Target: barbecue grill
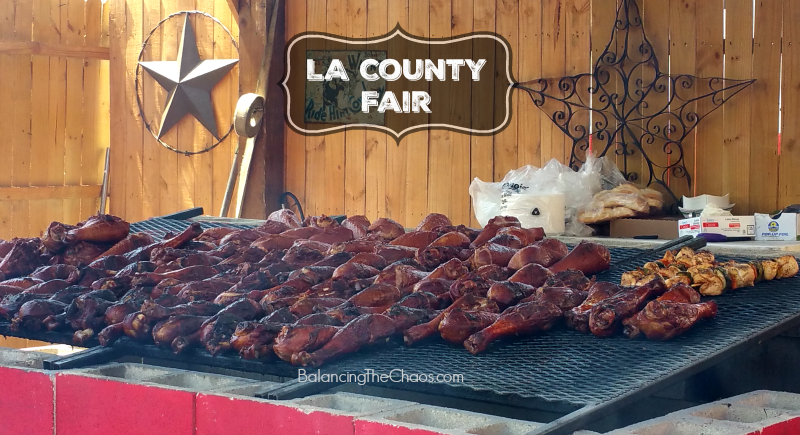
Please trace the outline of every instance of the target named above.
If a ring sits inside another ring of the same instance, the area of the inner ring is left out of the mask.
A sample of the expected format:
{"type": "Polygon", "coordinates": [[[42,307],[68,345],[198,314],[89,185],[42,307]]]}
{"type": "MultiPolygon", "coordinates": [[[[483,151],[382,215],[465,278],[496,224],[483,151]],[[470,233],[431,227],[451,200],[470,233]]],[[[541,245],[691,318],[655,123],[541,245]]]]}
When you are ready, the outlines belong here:
{"type": "MultiPolygon", "coordinates": [[[[327,374],[364,373],[368,368],[379,374],[402,368],[405,374],[448,373],[463,374],[463,382],[452,383],[388,382],[368,382],[373,386],[508,405],[565,415],[534,432],[538,435],[568,434],[623,407],[684,379],[760,342],[800,325],[800,276],[736,290],[715,299],[720,312],[716,318],[702,322],[686,334],[667,342],[632,340],[622,336],[600,338],[559,327],[547,333],[496,342],[486,353],[473,356],[462,348],[434,339],[409,347],[394,342],[364,350],[323,366],[320,371],[327,374]]],[[[337,385],[336,383],[300,382],[296,379],[298,369],[280,361],[261,362],[244,360],[235,355],[211,356],[199,350],[177,355],[153,345],[137,343],[123,337],[110,348],[95,347],[84,352],[48,360],[45,368],[56,369],[78,368],[110,361],[125,356],[145,357],[291,378],[296,378],[260,395],[272,399],[291,399],[321,392],[337,385]]],[[[622,272],[659,258],[662,253],[650,250],[611,248],[616,267],[597,278],[618,282],[622,272]]],[[[132,231],[146,231],[161,238],[167,232],[180,232],[191,222],[156,218],[130,225],[132,231]]],[[[11,332],[6,324],[0,324],[0,334],[61,343],[71,343],[71,334],[25,331],[11,332]]],[[[219,226],[246,228],[251,226],[201,222],[204,228],[219,226]]],[[[719,261],[748,259],[718,256],[719,261]]]]}

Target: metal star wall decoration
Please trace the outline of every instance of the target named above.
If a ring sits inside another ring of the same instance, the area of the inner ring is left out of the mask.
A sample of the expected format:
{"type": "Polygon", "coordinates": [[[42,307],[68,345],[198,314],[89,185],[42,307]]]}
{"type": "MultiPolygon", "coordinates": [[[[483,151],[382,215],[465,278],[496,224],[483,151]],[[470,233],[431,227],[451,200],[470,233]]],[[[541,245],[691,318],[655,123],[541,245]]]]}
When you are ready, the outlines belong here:
{"type": "Polygon", "coordinates": [[[573,142],[569,165],[575,169],[585,161],[591,138],[593,148],[599,151],[598,155],[603,156],[611,150],[623,160],[621,170],[629,181],[639,180],[640,174],[628,170],[628,158],[638,151],[649,173],[643,179],[648,187],[654,183],[663,187],[676,204],[678,200],[668,185],[669,176],[685,180],[691,187],[691,175],[685,165],[682,142],[702,119],[737,93],[752,84],[756,80],[735,80],[719,78],[701,78],[689,75],[670,75],[662,72],[652,46],[646,37],[636,0],[622,0],[610,41],[596,63],[592,73],[553,79],[541,79],[514,85],[528,93],[535,105],[547,113],[551,119],[573,142]],[[668,156],[655,156],[654,152],[662,153],[668,156]]]}
{"type": "Polygon", "coordinates": [[[187,13],[184,22],[177,61],[159,61],[139,62],[140,66],[169,93],[157,137],[159,139],[185,116],[190,114],[196,119],[212,134],[215,139],[220,140],[211,98],[211,91],[233,68],[239,61],[234,59],[224,59],[200,60],[194,31],[187,13]]]}

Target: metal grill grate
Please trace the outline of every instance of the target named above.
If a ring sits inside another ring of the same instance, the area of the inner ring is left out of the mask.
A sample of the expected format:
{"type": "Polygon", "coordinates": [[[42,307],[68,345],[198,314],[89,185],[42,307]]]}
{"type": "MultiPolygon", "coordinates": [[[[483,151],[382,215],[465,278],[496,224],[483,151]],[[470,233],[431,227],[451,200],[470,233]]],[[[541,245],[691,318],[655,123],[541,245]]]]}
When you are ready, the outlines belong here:
{"type": "MultiPolygon", "coordinates": [[[[719,315],[714,319],[702,322],[686,334],[668,342],[633,340],[620,336],[603,339],[575,332],[562,327],[541,335],[507,340],[496,343],[484,354],[472,356],[465,349],[434,339],[413,347],[400,346],[390,349],[363,352],[321,368],[323,372],[361,372],[366,369],[388,374],[393,369],[403,369],[405,374],[464,374],[464,382],[447,384],[391,383],[382,386],[449,395],[458,395],[458,390],[469,389],[476,393],[485,393],[548,402],[553,405],[543,408],[563,409],[603,402],[643,387],[700,362],[726,349],[745,344],[748,337],[776,326],[783,321],[800,315],[800,276],[789,279],[764,283],[715,298],[719,307],[719,315]]],[[[630,249],[612,249],[612,256],[622,256],[636,253],[630,249]]],[[[618,280],[623,271],[617,271],[604,278],[613,281],[618,280]]]]}
{"type": "MultiPolygon", "coordinates": [[[[130,233],[145,232],[154,237],[161,239],[167,232],[178,233],[189,227],[194,222],[192,221],[158,218],[152,218],[147,220],[138,222],[131,224],[130,233]]],[[[241,229],[246,229],[253,228],[253,225],[225,223],[223,222],[217,222],[197,221],[204,230],[216,227],[227,227],[241,229]]]]}

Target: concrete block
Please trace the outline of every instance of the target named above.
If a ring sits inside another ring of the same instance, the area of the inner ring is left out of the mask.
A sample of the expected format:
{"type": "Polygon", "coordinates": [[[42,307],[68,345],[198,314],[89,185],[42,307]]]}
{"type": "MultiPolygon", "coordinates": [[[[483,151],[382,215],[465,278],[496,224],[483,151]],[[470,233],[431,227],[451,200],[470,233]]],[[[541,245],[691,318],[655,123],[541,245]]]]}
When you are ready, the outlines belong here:
{"type": "Polygon", "coordinates": [[[722,401],[736,405],[748,406],[760,408],[771,408],[800,413],[800,394],[759,390],[730,398],[722,401]]]}
{"type": "Polygon", "coordinates": [[[174,387],[195,391],[211,391],[222,388],[238,385],[255,383],[255,381],[249,379],[202,373],[192,372],[183,372],[146,379],[148,383],[174,387]]]}
{"type": "Polygon", "coordinates": [[[334,394],[325,394],[315,395],[290,401],[310,409],[318,409],[328,412],[333,412],[343,415],[349,415],[354,417],[378,413],[391,410],[404,408],[415,405],[417,403],[407,401],[368,396],[343,392],[339,392],[334,394]]]}
{"type": "Polygon", "coordinates": [[[213,390],[214,393],[238,396],[254,397],[259,394],[274,389],[282,384],[275,382],[263,381],[265,382],[257,382],[246,384],[238,384],[233,386],[229,386],[213,390]]]}
{"type": "Polygon", "coordinates": [[[274,401],[215,393],[211,394],[199,393],[196,400],[196,435],[248,435],[261,433],[266,434],[319,435],[353,435],[353,417],[339,413],[318,411],[289,401],[274,401]]]}
{"type": "Polygon", "coordinates": [[[56,392],[55,396],[56,410],[56,435],[105,435],[109,434],[122,435],[161,435],[190,434],[194,433],[194,407],[195,393],[177,389],[132,383],[118,379],[68,373],[58,373],[55,377],[56,392]]]}
{"type": "Polygon", "coordinates": [[[467,430],[467,434],[484,435],[524,435],[543,425],[541,423],[537,423],[518,420],[506,419],[502,419],[504,420],[487,426],[479,427],[467,430]]]}
{"type": "Polygon", "coordinates": [[[142,364],[130,363],[113,363],[103,365],[98,367],[76,370],[69,372],[94,375],[106,377],[117,378],[133,381],[146,381],[146,380],[176,373],[178,371],[171,369],[151,366],[142,364]]]}
{"type": "Polygon", "coordinates": [[[27,368],[42,369],[43,365],[43,360],[54,357],[53,355],[32,351],[24,351],[4,348],[0,348],[0,366],[7,366],[27,368]]]}
{"type": "Polygon", "coordinates": [[[54,430],[53,426],[54,406],[54,386],[52,377],[48,373],[41,371],[7,367],[0,367],[0,434],[5,435],[19,434],[34,435],[52,435],[54,430]]]}
{"type": "Polygon", "coordinates": [[[725,421],[719,420],[710,420],[690,417],[678,418],[662,417],[608,433],[607,435],[754,435],[759,432],[753,426],[725,421]]]}
{"type": "Polygon", "coordinates": [[[720,403],[705,407],[697,411],[691,413],[692,416],[709,419],[731,421],[741,423],[758,423],[767,420],[775,421],[775,419],[786,415],[786,413],[779,410],[765,408],[761,408],[734,406],[724,403],[720,403]]]}
{"type": "Polygon", "coordinates": [[[447,408],[424,405],[418,405],[398,410],[383,412],[356,419],[355,430],[357,435],[380,434],[403,435],[425,435],[436,434],[459,435],[467,434],[468,430],[488,427],[508,420],[487,415],[447,408]]]}

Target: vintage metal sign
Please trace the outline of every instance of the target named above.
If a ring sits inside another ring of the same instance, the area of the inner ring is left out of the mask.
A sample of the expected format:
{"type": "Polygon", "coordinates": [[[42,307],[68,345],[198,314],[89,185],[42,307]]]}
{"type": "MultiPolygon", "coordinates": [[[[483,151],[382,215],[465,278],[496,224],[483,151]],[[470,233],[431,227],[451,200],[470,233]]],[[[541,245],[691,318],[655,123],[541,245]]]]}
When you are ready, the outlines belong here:
{"type": "Polygon", "coordinates": [[[315,32],[305,33],[290,39],[285,53],[286,71],[281,84],[286,94],[286,121],[293,130],[306,135],[327,134],[354,128],[374,129],[387,133],[398,141],[407,134],[424,129],[443,129],[474,135],[492,135],[506,128],[511,117],[510,93],[515,82],[510,72],[511,52],[505,40],[496,34],[484,32],[439,39],[420,38],[407,33],[398,26],[387,35],[366,39],[355,39],[315,32]]]}
{"type": "Polygon", "coordinates": [[[366,112],[362,111],[362,91],[373,91],[383,94],[386,88],[386,81],[382,79],[371,81],[365,80],[358,72],[362,62],[366,59],[375,59],[381,61],[386,59],[386,51],[363,51],[347,50],[343,51],[317,50],[307,50],[307,60],[313,60],[316,66],[322,71],[326,71],[330,68],[332,59],[343,59],[343,65],[351,80],[346,81],[338,78],[328,81],[306,81],[305,88],[304,122],[309,123],[384,125],[385,120],[384,113],[376,111],[366,112]]]}

